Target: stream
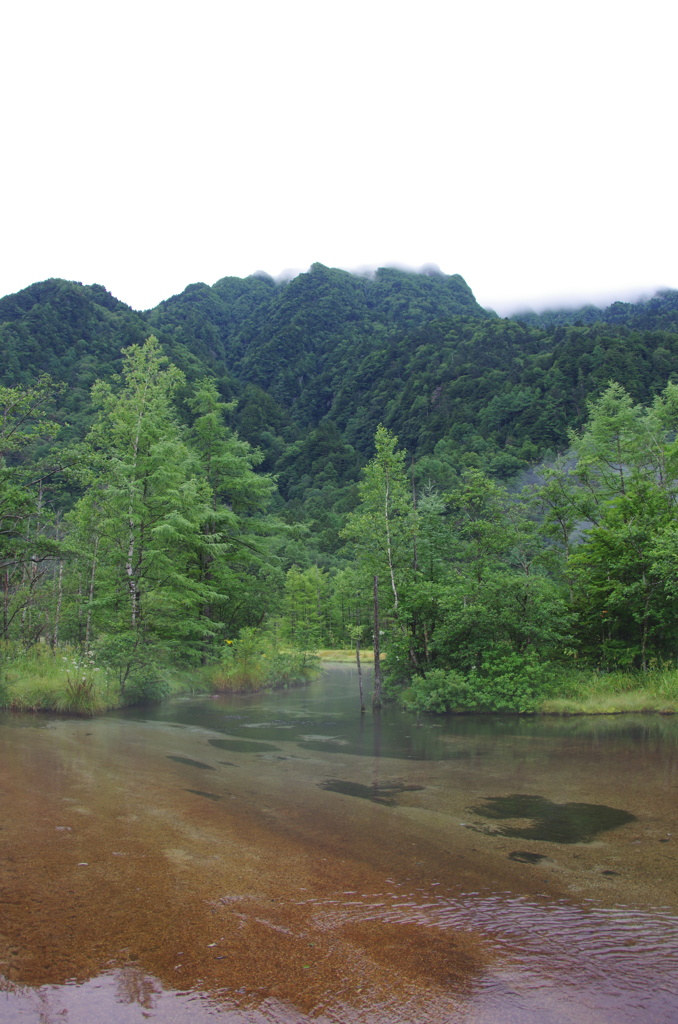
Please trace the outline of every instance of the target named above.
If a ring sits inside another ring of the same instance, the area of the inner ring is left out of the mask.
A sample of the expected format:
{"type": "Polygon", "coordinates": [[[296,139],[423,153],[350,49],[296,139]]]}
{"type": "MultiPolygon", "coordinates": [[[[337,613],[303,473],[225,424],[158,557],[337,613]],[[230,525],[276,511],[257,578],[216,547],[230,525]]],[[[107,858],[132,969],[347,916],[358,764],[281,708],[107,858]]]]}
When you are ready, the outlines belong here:
{"type": "Polygon", "coordinates": [[[152,708],[130,709],[91,720],[0,714],[0,1021],[11,1024],[308,1024],[674,1024],[678,1016],[678,721],[675,716],[637,715],[556,718],[482,716],[426,717],[387,708],[377,715],[359,713],[356,672],[348,666],[330,666],[308,687],[248,696],[186,696],[152,708]]]}

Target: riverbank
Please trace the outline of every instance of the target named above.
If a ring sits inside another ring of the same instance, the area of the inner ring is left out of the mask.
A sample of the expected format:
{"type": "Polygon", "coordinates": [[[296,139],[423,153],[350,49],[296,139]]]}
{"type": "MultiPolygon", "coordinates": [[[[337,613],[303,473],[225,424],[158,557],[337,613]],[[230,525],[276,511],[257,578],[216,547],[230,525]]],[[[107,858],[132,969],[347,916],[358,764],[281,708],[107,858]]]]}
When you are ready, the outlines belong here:
{"type": "MultiPolygon", "coordinates": [[[[95,715],[130,704],[154,703],[167,697],[184,693],[252,693],[304,684],[316,675],[321,664],[355,665],[355,650],[321,649],[314,653],[291,651],[269,651],[246,660],[199,667],[160,666],[139,682],[128,683],[123,694],[116,671],[96,665],[72,648],[66,647],[54,651],[46,645],[37,644],[27,649],[5,649],[0,680],[0,708],[21,711],[41,711],[66,714],[95,715]]],[[[554,674],[542,701],[536,705],[533,713],[548,715],[606,715],[630,713],[678,714],[678,670],[654,669],[647,672],[607,672],[568,669],[554,674]]],[[[372,649],[361,650],[361,661],[370,671],[374,661],[372,649]]]]}
{"type": "Polygon", "coordinates": [[[652,669],[645,672],[601,672],[593,670],[571,671],[556,677],[551,688],[551,692],[538,709],[539,713],[560,715],[579,714],[595,715],[651,712],[666,714],[678,713],[678,671],[673,669],[652,669]]]}
{"type": "Polygon", "coordinates": [[[0,709],[91,716],[130,705],[156,703],[165,698],[182,694],[213,693],[253,693],[307,683],[320,671],[320,660],[314,653],[268,649],[263,653],[251,653],[246,659],[228,658],[219,663],[202,666],[182,666],[156,665],[128,678],[125,687],[121,686],[119,673],[110,667],[95,665],[92,659],[69,647],[61,647],[55,650],[44,644],[36,644],[28,648],[6,645],[2,652],[2,668],[0,676],[0,709]]]}
{"type": "MultiPolygon", "coordinates": [[[[590,715],[636,713],[652,713],[671,714],[678,713],[678,670],[664,668],[645,671],[605,672],[594,669],[567,669],[554,672],[548,683],[542,701],[537,703],[532,713],[552,715],[590,715]]],[[[347,650],[328,650],[316,652],[324,663],[355,664],[355,652],[347,650]]],[[[373,665],[372,649],[361,651],[361,661],[373,665]]],[[[435,710],[410,707],[415,710],[435,710]]],[[[491,713],[502,713],[501,708],[491,713]]]]}
{"type": "MultiPolygon", "coordinates": [[[[321,649],[315,652],[323,663],[347,664],[356,664],[356,654],[354,649],[349,650],[341,649],[321,649]]],[[[372,648],[361,649],[360,654],[361,663],[367,663],[373,666],[374,660],[374,653],[372,648]]]]}

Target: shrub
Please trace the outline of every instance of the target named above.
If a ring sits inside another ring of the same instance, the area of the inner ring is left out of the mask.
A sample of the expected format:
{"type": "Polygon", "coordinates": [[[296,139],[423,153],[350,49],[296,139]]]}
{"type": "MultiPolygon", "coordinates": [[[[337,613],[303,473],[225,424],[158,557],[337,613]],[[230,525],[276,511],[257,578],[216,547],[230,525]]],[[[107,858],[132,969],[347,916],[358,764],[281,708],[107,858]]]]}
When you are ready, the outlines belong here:
{"type": "Polygon", "coordinates": [[[168,696],[171,688],[166,674],[162,673],[157,666],[149,664],[139,666],[131,670],[126,682],[124,690],[124,703],[128,705],[150,704],[159,702],[168,696]]]}
{"type": "Polygon", "coordinates": [[[402,693],[401,702],[407,709],[441,713],[468,709],[470,697],[470,689],[462,673],[440,669],[432,669],[424,676],[415,676],[410,686],[402,693]]]}
{"type": "Polygon", "coordinates": [[[404,705],[413,710],[440,712],[498,712],[531,713],[537,710],[547,693],[549,681],[548,667],[538,661],[534,653],[523,654],[494,648],[483,660],[482,668],[465,674],[436,668],[421,676],[416,676],[401,698],[404,705]]]}

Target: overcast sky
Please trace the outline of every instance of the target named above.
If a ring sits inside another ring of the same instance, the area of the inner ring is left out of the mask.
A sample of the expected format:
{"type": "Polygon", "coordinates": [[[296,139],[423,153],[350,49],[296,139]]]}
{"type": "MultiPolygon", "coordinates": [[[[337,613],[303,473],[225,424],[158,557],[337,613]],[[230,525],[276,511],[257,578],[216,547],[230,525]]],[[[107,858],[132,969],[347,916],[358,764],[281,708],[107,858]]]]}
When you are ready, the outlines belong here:
{"type": "Polygon", "coordinates": [[[314,0],[183,0],[117,0],[116,4],[79,0],[6,5],[0,23],[3,41],[0,69],[2,217],[0,223],[0,295],[51,276],[101,284],[135,308],[148,308],[197,280],[212,284],[222,276],[307,269],[315,260],[336,267],[437,264],[446,273],[462,273],[481,303],[505,313],[519,308],[647,295],[662,287],[678,287],[675,48],[678,7],[666,0],[630,4],[619,0],[447,0],[346,0],[332,4],[314,0]]]}

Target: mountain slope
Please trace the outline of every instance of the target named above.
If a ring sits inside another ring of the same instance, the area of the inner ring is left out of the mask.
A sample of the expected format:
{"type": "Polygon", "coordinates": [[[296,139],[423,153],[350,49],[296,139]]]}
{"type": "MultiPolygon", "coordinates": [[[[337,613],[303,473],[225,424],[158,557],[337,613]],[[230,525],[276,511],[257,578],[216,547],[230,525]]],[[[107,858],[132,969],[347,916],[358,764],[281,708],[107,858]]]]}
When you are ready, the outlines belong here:
{"type": "Polygon", "coordinates": [[[433,452],[442,441],[472,455],[493,472],[505,476],[567,442],[567,430],[583,422],[588,397],[599,393],[612,378],[623,384],[637,401],[646,402],[678,374],[678,292],[662,292],[647,302],[501,319],[480,307],[462,277],[382,268],[369,278],[315,264],[308,272],[281,284],[264,275],[222,279],[214,285],[194,284],[145,313],[134,311],[100,287],[50,279],[0,300],[1,381],[6,384],[27,383],[44,371],[68,385],[60,411],[78,426],[87,422],[91,382],[120,370],[120,349],[156,333],[171,359],[193,380],[207,373],[215,376],[225,397],[239,399],[233,425],[265,454],[264,468],[280,473],[283,491],[299,495],[298,481],[318,474],[316,451],[335,452],[335,476],[341,486],[354,479],[359,464],[371,456],[373,433],[380,422],[396,433],[414,457],[433,452]]]}

